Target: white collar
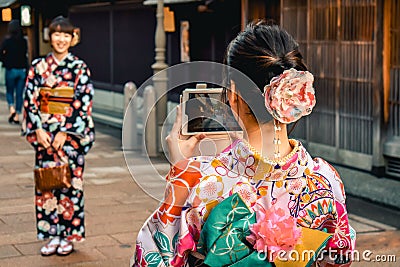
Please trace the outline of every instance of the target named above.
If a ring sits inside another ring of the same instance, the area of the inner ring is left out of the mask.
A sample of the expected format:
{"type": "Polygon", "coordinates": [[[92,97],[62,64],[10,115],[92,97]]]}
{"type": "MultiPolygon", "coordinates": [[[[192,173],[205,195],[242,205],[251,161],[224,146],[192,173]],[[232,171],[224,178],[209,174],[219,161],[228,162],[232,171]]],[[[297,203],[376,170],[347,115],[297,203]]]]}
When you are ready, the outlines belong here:
{"type": "Polygon", "coordinates": [[[57,65],[61,65],[59,64],[64,61],[70,54],[70,52],[65,55],[61,60],[58,60],[55,56],[53,52],[51,54],[53,58],[57,65]]]}

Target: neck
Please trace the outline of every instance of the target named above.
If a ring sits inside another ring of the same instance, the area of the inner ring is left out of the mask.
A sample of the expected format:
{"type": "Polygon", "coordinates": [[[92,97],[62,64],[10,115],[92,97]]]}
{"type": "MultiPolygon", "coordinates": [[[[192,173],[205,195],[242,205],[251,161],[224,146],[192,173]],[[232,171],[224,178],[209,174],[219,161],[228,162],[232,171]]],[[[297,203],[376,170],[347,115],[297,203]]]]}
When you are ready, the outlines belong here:
{"type": "Polygon", "coordinates": [[[275,133],[273,120],[267,123],[262,125],[254,124],[245,126],[245,132],[244,139],[246,139],[251,146],[252,146],[263,155],[263,156],[273,160],[274,158],[275,147],[274,140],[275,134],[279,137],[281,143],[279,146],[280,158],[284,157],[289,154],[293,150],[289,142],[286,126],[285,124],[280,124],[281,130],[275,133]]]}
{"type": "Polygon", "coordinates": [[[68,54],[69,52],[67,51],[63,53],[58,53],[53,51],[53,55],[59,62],[63,60],[68,54]]]}

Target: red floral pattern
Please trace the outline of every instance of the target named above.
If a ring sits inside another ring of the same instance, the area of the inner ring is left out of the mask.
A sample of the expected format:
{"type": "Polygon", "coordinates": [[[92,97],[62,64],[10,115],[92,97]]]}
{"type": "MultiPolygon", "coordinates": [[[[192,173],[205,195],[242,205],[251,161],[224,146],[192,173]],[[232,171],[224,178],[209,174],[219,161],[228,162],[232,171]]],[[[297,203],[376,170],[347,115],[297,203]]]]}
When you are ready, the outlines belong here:
{"type": "MultiPolygon", "coordinates": [[[[165,265],[176,266],[182,266],[186,264],[188,252],[196,250],[193,244],[198,242],[199,231],[206,220],[211,210],[223,200],[235,192],[239,193],[253,211],[268,210],[273,206],[289,214],[299,226],[322,230],[326,230],[335,237],[327,244],[327,248],[339,249],[339,253],[350,253],[354,248],[355,236],[351,234],[352,230],[348,222],[343,185],[340,178],[334,168],[322,159],[312,159],[303,146],[297,140],[289,140],[297,152],[284,163],[276,165],[269,169],[267,174],[258,172],[266,172],[268,168],[259,168],[260,161],[243,141],[238,140],[222,153],[215,158],[199,157],[179,162],[172,167],[167,177],[168,184],[165,195],[165,200],[139,232],[137,239],[137,249],[134,266],[147,266],[146,256],[152,255],[152,260],[159,259],[158,264],[163,261],[165,265]],[[207,188],[214,188],[213,194],[204,194],[207,188]],[[173,248],[168,252],[159,252],[169,246],[173,248]],[[163,243],[157,237],[163,235],[163,243]]],[[[333,266],[347,266],[349,263],[332,265],[333,266]]]]}

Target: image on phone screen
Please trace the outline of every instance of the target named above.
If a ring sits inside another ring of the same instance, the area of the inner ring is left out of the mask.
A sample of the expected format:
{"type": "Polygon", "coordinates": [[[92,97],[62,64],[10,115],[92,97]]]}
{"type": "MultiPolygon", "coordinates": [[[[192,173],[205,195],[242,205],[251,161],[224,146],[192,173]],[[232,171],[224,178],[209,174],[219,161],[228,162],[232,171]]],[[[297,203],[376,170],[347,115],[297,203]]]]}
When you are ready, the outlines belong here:
{"type": "Polygon", "coordinates": [[[241,129],[234,117],[231,110],[227,104],[221,102],[221,93],[219,92],[214,93],[194,92],[189,92],[185,106],[185,114],[187,117],[187,133],[194,133],[203,132],[210,133],[232,131],[241,131],[241,129]]]}

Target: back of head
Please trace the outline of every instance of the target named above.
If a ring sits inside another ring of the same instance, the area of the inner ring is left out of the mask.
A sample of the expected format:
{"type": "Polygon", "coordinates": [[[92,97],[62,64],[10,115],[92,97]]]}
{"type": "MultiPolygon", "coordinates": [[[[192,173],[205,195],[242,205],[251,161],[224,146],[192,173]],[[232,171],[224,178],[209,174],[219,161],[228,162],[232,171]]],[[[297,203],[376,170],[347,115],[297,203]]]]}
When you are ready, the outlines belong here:
{"type": "MultiPolygon", "coordinates": [[[[272,78],[280,75],[286,70],[293,68],[302,71],[307,70],[301,54],[298,49],[298,44],[290,34],[277,25],[262,21],[249,24],[229,45],[226,52],[225,64],[241,72],[250,78],[258,88],[253,88],[246,85],[237,84],[236,88],[249,106],[251,110],[260,123],[268,122],[271,118],[264,105],[263,89],[265,85],[269,84],[272,78]]],[[[229,78],[236,82],[234,76],[229,78]]]]}
{"type": "Polygon", "coordinates": [[[74,27],[70,21],[66,18],[62,16],[58,16],[52,20],[49,26],[49,35],[53,34],[55,32],[62,32],[67,33],[73,35],[74,27]]]}
{"type": "Polygon", "coordinates": [[[22,30],[20,25],[20,21],[15,19],[16,20],[11,20],[8,25],[8,33],[13,37],[21,37],[22,35],[22,30]]]}

